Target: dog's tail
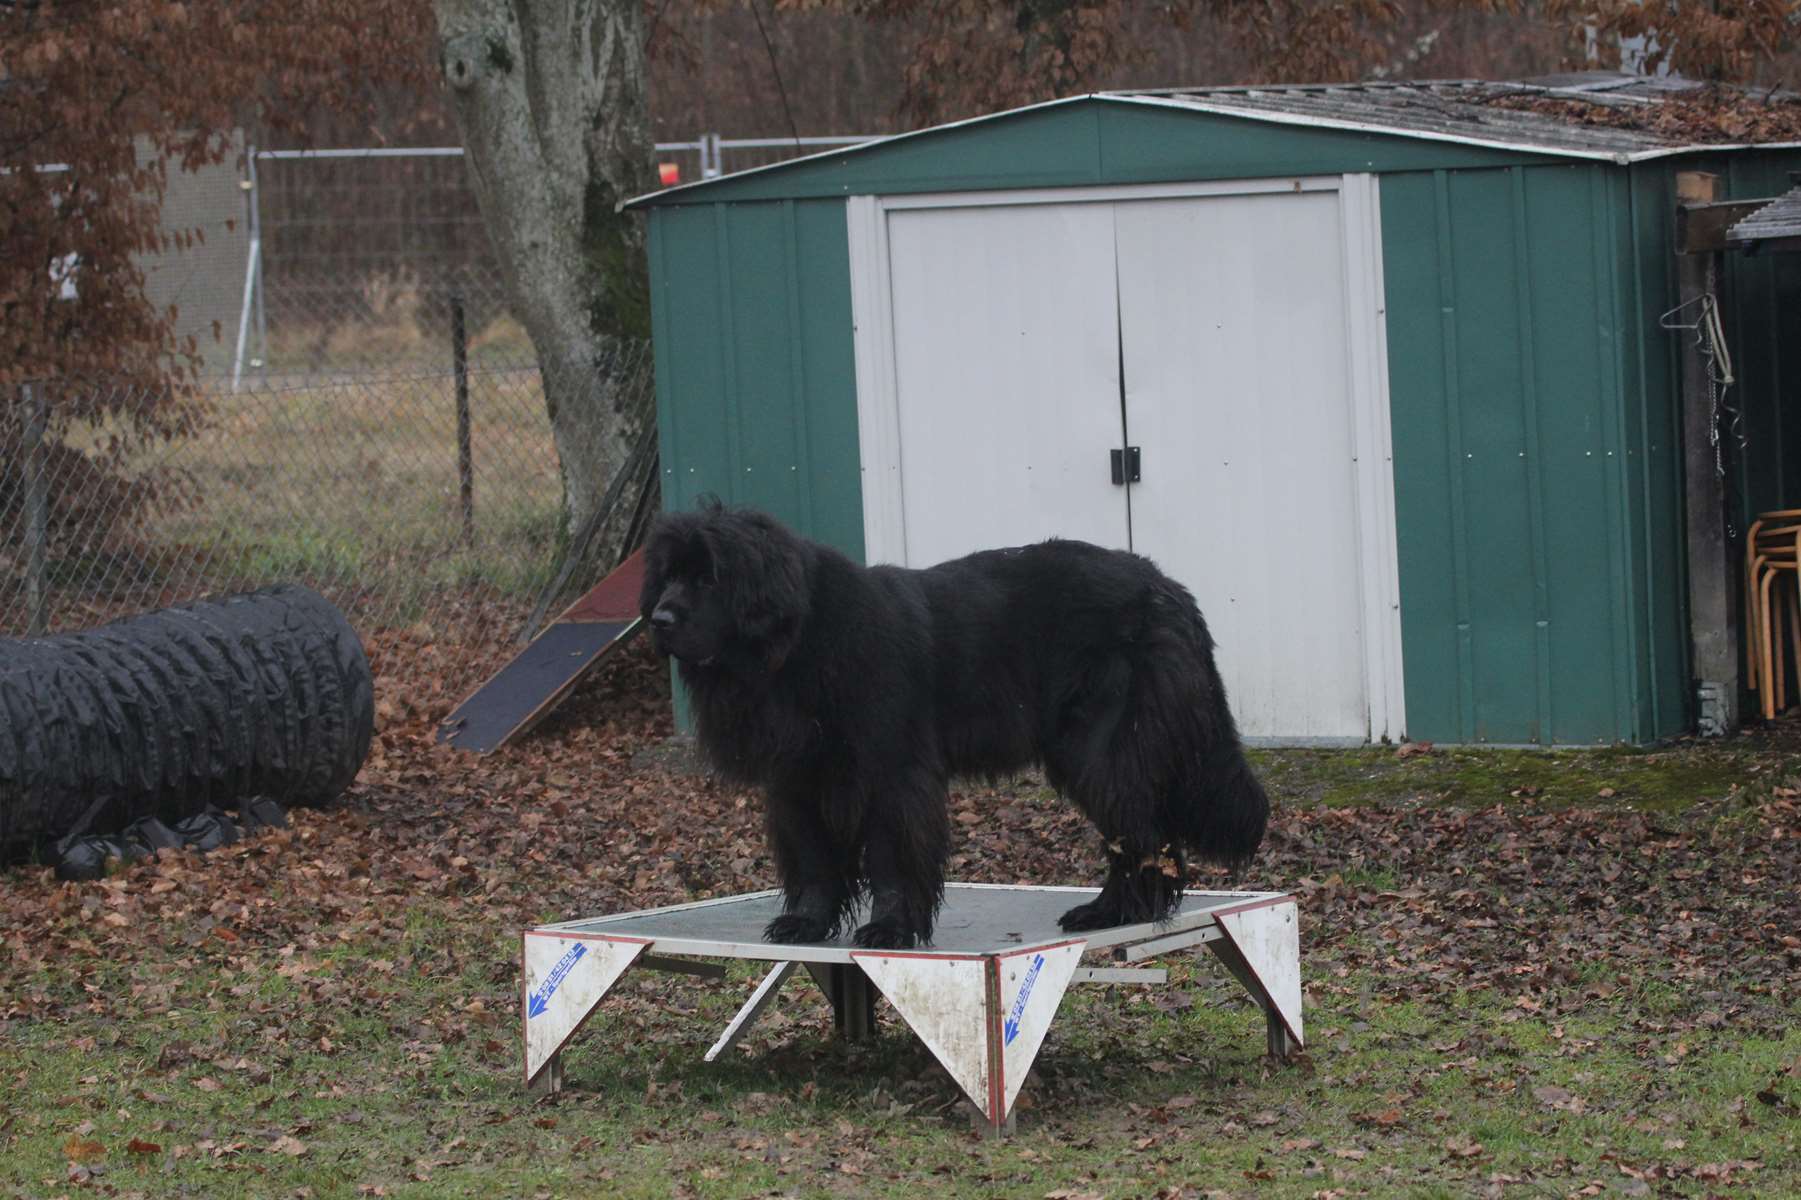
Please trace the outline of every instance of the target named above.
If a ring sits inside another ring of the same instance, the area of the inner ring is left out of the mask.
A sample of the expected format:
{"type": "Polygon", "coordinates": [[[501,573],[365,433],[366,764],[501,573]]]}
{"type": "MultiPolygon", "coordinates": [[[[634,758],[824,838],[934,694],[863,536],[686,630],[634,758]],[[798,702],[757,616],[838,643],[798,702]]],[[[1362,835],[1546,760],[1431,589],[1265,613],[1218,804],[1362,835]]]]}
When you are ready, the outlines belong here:
{"type": "Polygon", "coordinates": [[[1174,834],[1196,858],[1237,869],[1247,863],[1261,845],[1267,826],[1270,801],[1247,760],[1216,664],[1212,636],[1188,592],[1171,584],[1187,619],[1181,654],[1172,654],[1167,662],[1182,663],[1192,756],[1178,773],[1184,777],[1169,798],[1173,810],[1167,818],[1174,834]]]}
{"type": "Polygon", "coordinates": [[[1177,811],[1177,833],[1187,848],[1201,860],[1236,868],[1248,862],[1263,841],[1270,807],[1266,793],[1250,767],[1228,717],[1223,737],[1201,759],[1194,779],[1177,811]]]}

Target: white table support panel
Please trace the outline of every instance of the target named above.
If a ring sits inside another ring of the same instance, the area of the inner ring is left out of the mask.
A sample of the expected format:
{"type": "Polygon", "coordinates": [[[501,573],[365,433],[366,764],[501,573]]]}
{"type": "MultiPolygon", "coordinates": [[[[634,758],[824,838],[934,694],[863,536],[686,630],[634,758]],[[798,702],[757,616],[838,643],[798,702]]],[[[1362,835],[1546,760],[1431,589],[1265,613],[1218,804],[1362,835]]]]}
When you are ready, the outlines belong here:
{"type": "Polygon", "coordinates": [[[1269,1053],[1285,1057],[1303,1045],[1297,911],[1294,897],[1282,893],[1190,892],[1169,920],[1067,935],[1055,923],[1063,911],[1095,895],[1098,889],[950,883],[931,946],[910,950],[862,950],[843,937],[828,943],[780,945],[763,942],[760,931],[781,910],[781,893],[768,891],[538,927],[523,933],[521,994],[526,1083],[535,1090],[558,1090],[563,1080],[562,1050],[620,977],[633,966],[719,978],[724,967],[695,959],[739,958],[775,964],[704,1056],[712,1062],[736,1044],[774,1000],[795,968],[802,965],[831,1000],[838,1032],[848,1039],[871,1036],[877,990],[936,1056],[970,1099],[978,1124],[990,1134],[1010,1132],[1015,1100],[1070,984],[1163,983],[1167,972],[1145,967],[1079,965],[1084,952],[1111,949],[1116,960],[1134,962],[1206,946],[1264,1009],[1269,1053]]]}

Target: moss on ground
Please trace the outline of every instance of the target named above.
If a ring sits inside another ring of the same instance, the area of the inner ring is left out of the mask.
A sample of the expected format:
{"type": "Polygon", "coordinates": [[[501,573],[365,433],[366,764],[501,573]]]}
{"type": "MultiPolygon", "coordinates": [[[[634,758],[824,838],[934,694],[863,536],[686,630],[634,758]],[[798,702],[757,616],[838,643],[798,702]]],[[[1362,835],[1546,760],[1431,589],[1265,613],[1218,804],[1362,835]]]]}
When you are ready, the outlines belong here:
{"type": "Polygon", "coordinates": [[[1699,801],[1716,799],[1762,779],[1781,779],[1795,772],[1788,754],[1757,742],[1737,741],[1725,744],[1682,743],[1649,749],[1626,747],[1562,750],[1439,748],[1413,754],[1389,746],[1347,750],[1257,749],[1250,756],[1269,789],[1289,804],[1337,806],[1447,803],[1479,806],[1523,801],[1553,809],[1574,806],[1628,808],[1660,813],[1676,813],[1699,801]]]}

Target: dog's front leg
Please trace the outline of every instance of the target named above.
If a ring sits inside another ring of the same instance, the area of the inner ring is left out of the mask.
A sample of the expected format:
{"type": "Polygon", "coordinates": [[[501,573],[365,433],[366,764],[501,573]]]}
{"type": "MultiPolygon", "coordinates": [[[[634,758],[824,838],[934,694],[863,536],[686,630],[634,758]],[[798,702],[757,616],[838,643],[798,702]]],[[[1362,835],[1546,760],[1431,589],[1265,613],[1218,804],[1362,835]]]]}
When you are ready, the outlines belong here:
{"type": "Polygon", "coordinates": [[[871,918],[854,933],[857,944],[867,948],[902,949],[929,942],[944,887],[944,867],[950,843],[945,782],[917,774],[868,812],[864,864],[871,894],[871,918]]]}
{"type": "Polygon", "coordinates": [[[771,788],[767,798],[770,842],[784,891],[783,913],[768,923],[763,934],[768,942],[786,944],[828,941],[837,935],[849,913],[856,890],[855,869],[848,854],[834,848],[830,834],[814,806],[817,798],[806,794],[810,789],[771,788]]]}

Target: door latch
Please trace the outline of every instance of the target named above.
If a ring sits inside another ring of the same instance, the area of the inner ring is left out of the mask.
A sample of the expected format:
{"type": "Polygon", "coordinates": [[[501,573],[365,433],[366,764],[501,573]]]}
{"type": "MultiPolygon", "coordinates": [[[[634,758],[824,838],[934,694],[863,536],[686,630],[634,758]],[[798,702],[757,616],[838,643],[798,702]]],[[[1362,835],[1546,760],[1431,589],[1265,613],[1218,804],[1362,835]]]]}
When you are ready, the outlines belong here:
{"type": "Polygon", "coordinates": [[[1139,447],[1132,446],[1121,449],[1117,448],[1110,450],[1112,483],[1116,485],[1139,482],[1141,478],[1141,456],[1139,447]]]}

